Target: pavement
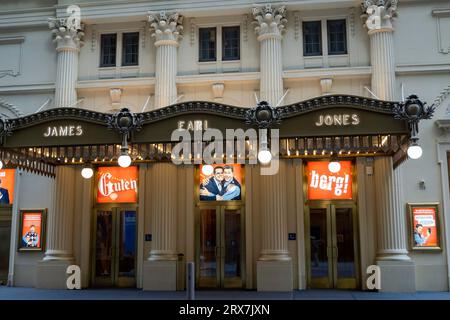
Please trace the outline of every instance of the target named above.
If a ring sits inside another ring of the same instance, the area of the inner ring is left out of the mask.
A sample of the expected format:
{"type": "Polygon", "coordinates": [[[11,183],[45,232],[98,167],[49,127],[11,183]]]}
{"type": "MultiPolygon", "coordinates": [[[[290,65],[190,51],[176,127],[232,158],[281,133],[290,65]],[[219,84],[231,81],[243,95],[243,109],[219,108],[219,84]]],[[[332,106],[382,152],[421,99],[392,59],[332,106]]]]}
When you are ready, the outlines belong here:
{"type": "MultiPolygon", "coordinates": [[[[259,292],[252,290],[230,291],[209,291],[199,290],[195,292],[195,300],[450,300],[450,292],[426,292],[404,293],[371,292],[340,290],[296,290],[292,292],[259,292]]],[[[172,292],[166,292],[144,291],[137,289],[93,289],[71,290],[58,290],[29,288],[0,286],[0,300],[186,300],[186,292],[182,291],[172,292]]]]}

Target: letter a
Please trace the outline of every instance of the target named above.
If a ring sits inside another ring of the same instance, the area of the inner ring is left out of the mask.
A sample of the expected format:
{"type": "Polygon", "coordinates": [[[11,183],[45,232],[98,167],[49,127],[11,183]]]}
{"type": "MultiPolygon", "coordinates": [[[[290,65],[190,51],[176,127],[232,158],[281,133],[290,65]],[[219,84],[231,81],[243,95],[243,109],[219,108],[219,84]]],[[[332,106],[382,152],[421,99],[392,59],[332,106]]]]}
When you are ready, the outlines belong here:
{"type": "Polygon", "coordinates": [[[366,272],[367,274],[371,274],[367,279],[366,284],[368,289],[371,290],[375,289],[380,290],[381,288],[381,274],[380,267],[376,265],[371,265],[367,267],[367,271],[366,272]]]}
{"type": "Polygon", "coordinates": [[[66,284],[67,288],[67,289],[71,290],[76,289],[81,289],[81,270],[79,266],[77,265],[71,265],[67,267],[66,273],[71,275],[67,278],[66,284]]]}

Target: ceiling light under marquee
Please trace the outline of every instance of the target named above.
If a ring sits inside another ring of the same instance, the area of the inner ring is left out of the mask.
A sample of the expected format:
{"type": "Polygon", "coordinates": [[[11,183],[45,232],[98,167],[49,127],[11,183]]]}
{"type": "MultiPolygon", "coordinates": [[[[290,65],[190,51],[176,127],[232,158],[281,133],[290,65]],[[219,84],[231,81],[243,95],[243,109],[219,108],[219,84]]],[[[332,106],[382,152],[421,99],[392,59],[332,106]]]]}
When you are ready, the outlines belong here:
{"type": "Polygon", "coordinates": [[[121,154],[123,155],[119,156],[118,161],[119,166],[125,168],[129,167],[131,163],[131,157],[127,154],[121,154]]]}
{"type": "Polygon", "coordinates": [[[270,162],[272,158],[271,152],[268,150],[260,150],[258,154],[258,160],[259,160],[261,164],[266,164],[270,163],[270,162]]]}
{"type": "Polygon", "coordinates": [[[94,172],[92,168],[88,167],[86,167],[82,169],[81,174],[84,179],[89,179],[93,176],[94,172]]]}
{"type": "Polygon", "coordinates": [[[212,165],[203,165],[202,167],[202,171],[203,175],[208,176],[209,176],[213,173],[214,169],[212,165]]]}
{"type": "Polygon", "coordinates": [[[341,170],[341,166],[339,162],[336,160],[332,160],[334,161],[329,162],[328,166],[328,170],[333,173],[336,173],[340,171],[341,170]]]}
{"type": "Polygon", "coordinates": [[[418,159],[422,156],[423,152],[422,148],[418,145],[415,143],[408,147],[407,152],[408,157],[414,160],[418,159]]]}

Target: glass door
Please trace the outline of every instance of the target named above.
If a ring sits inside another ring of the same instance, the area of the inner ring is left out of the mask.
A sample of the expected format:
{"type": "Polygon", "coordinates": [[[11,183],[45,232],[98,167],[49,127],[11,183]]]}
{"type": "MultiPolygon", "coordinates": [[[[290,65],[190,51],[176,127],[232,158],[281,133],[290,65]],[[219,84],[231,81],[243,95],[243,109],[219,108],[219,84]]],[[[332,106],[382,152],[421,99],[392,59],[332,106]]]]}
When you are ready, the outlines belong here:
{"type": "Polygon", "coordinates": [[[136,226],[136,209],[132,208],[128,209],[124,208],[110,208],[112,209],[97,210],[95,216],[95,242],[93,265],[93,286],[124,287],[134,287],[136,284],[136,226]]]}
{"type": "Polygon", "coordinates": [[[243,265],[244,258],[243,257],[243,209],[239,206],[219,206],[215,207],[203,207],[199,209],[197,264],[197,280],[198,287],[205,288],[241,288],[243,284],[242,270],[244,270],[243,265]]]}
{"type": "Polygon", "coordinates": [[[8,283],[7,282],[9,270],[10,244],[11,234],[11,228],[12,212],[11,207],[0,208],[0,285],[8,283]]]}
{"type": "Polygon", "coordinates": [[[357,246],[355,208],[354,204],[328,204],[326,205],[310,205],[307,211],[307,244],[308,266],[308,279],[309,287],[314,288],[328,288],[355,289],[358,283],[357,260],[357,246]]]}

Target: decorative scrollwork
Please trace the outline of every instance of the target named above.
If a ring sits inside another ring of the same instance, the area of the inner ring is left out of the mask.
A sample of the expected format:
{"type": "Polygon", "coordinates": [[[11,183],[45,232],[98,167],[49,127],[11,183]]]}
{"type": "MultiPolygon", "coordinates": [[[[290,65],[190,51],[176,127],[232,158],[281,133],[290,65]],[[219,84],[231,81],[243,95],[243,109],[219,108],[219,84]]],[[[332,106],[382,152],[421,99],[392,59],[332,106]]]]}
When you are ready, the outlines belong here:
{"type": "Polygon", "coordinates": [[[411,95],[407,97],[406,102],[401,102],[397,104],[393,107],[394,118],[400,120],[406,120],[409,125],[412,137],[413,138],[417,137],[418,131],[418,124],[420,120],[431,119],[435,110],[435,105],[428,106],[423,102],[419,99],[417,95],[411,95]]]}
{"type": "Polygon", "coordinates": [[[114,130],[123,135],[127,135],[134,131],[138,131],[142,128],[143,118],[141,114],[137,114],[133,113],[127,108],[123,108],[118,112],[112,115],[107,117],[107,121],[108,129],[114,130]]]}
{"type": "Polygon", "coordinates": [[[278,124],[281,122],[281,118],[280,113],[278,108],[274,108],[269,105],[266,101],[260,101],[256,107],[252,108],[246,112],[246,123],[256,125],[260,128],[271,128],[274,124],[278,124]]]}
{"type": "Polygon", "coordinates": [[[8,120],[9,119],[4,119],[0,118],[0,137],[10,136],[12,133],[11,125],[10,124],[8,120]]]}

